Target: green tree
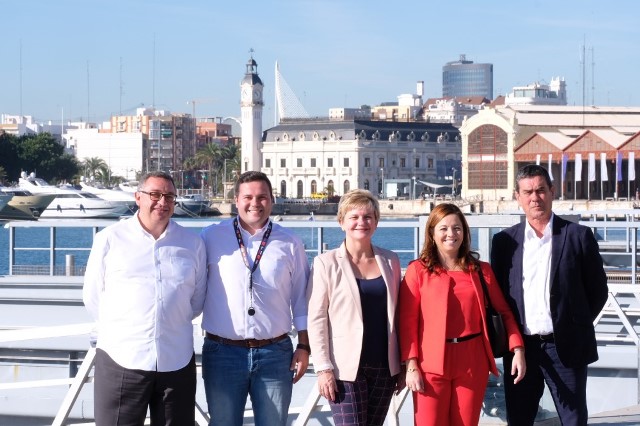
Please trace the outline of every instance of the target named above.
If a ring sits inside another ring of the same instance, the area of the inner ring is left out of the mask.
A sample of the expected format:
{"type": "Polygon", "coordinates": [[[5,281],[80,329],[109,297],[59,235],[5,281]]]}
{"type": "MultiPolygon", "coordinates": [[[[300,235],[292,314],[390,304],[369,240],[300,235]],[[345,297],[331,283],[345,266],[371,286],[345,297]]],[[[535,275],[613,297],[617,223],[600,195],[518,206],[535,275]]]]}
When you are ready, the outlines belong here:
{"type": "Polygon", "coordinates": [[[9,181],[17,182],[21,171],[21,163],[18,155],[17,144],[17,137],[12,135],[0,132],[0,166],[4,168],[6,179],[9,181]]]}
{"type": "Polygon", "coordinates": [[[28,173],[32,172],[36,172],[38,176],[48,181],[56,182],[62,180],[71,181],[74,176],[78,174],[79,168],[78,161],[71,154],[65,154],[63,146],[49,133],[43,133],[35,135],[26,135],[18,137],[17,144],[17,151],[20,168],[28,173]]]}
{"type": "MultiPolygon", "coordinates": [[[[216,172],[221,169],[222,157],[222,149],[220,145],[215,143],[208,143],[196,153],[194,158],[195,162],[199,167],[206,168],[207,172],[209,186],[213,189],[212,180],[212,171],[215,170],[216,172]]],[[[219,188],[215,188],[216,193],[219,188]]]]}
{"type": "Polygon", "coordinates": [[[106,162],[102,158],[96,157],[92,157],[90,158],[85,158],[82,164],[83,169],[85,178],[89,179],[90,181],[95,180],[105,183],[108,179],[109,173],[109,168],[106,162]]]}

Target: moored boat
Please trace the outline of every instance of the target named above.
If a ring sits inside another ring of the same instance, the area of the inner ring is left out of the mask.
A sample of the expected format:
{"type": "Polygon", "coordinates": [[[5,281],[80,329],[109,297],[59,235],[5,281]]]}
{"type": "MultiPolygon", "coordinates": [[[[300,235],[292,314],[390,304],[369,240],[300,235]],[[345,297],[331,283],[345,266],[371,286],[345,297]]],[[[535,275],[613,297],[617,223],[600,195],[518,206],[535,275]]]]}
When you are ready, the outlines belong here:
{"type": "Polygon", "coordinates": [[[0,187],[0,193],[13,195],[13,197],[5,207],[0,210],[0,217],[12,220],[34,220],[38,218],[53,200],[56,196],[53,194],[33,194],[26,190],[14,187],[0,187]]]}
{"type": "Polygon", "coordinates": [[[124,215],[130,211],[127,205],[113,203],[103,199],[94,194],[69,188],[63,189],[49,184],[41,178],[37,178],[33,172],[28,177],[24,171],[19,180],[19,187],[36,194],[47,194],[56,196],[46,209],[41,214],[41,218],[115,218],[124,215]]]}

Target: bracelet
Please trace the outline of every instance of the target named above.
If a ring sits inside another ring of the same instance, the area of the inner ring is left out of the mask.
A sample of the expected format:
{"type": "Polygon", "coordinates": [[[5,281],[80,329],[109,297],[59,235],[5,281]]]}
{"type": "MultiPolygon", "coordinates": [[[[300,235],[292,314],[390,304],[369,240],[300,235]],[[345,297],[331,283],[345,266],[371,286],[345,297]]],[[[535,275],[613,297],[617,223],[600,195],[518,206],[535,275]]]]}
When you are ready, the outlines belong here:
{"type": "Polygon", "coordinates": [[[520,347],[516,347],[515,349],[514,347],[514,353],[524,351],[524,348],[520,347]]]}
{"type": "Polygon", "coordinates": [[[319,376],[325,373],[331,373],[334,371],[331,369],[326,369],[324,370],[323,370],[316,372],[317,376],[319,376]]]}
{"type": "Polygon", "coordinates": [[[306,344],[298,343],[296,347],[296,349],[302,349],[306,351],[310,354],[311,352],[311,348],[310,346],[306,344]]]}
{"type": "Polygon", "coordinates": [[[407,370],[405,371],[410,372],[415,372],[419,370],[416,368],[407,368],[407,370]]]}

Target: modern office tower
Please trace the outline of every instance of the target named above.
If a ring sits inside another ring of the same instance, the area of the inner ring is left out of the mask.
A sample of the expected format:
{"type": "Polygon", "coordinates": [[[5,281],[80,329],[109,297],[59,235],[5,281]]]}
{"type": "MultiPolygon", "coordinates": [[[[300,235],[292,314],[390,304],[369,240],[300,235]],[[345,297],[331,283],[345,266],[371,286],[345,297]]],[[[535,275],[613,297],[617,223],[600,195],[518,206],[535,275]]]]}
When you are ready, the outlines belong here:
{"type": "Polygon", "coordinates": [[[472,61],[468,61],[465,54],[460,54],[460,60],[446,63],[443,67],[443,97],[464,97],[481,96],[489,99],[493,99],[493,64],[479,64],[472,61]]]}

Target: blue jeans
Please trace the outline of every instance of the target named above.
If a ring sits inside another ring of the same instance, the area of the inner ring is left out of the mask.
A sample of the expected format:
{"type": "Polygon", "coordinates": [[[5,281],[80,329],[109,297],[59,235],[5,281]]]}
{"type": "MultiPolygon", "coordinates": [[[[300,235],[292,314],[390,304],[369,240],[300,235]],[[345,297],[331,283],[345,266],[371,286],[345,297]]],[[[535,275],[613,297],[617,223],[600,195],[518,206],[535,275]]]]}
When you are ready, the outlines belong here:
{"type": "Polygon", "coordinates": [[[290,369],[293,353],[292,341],[287,337],[278,342],[259,348],[252,349],[228,345],[205,339],[202,352],[202,372],[210,420],[209,425],[242,426],[247,395],[250,395],[256,426],[271,426],[286,425],[293,387],[293,373],[290,369]]]}

